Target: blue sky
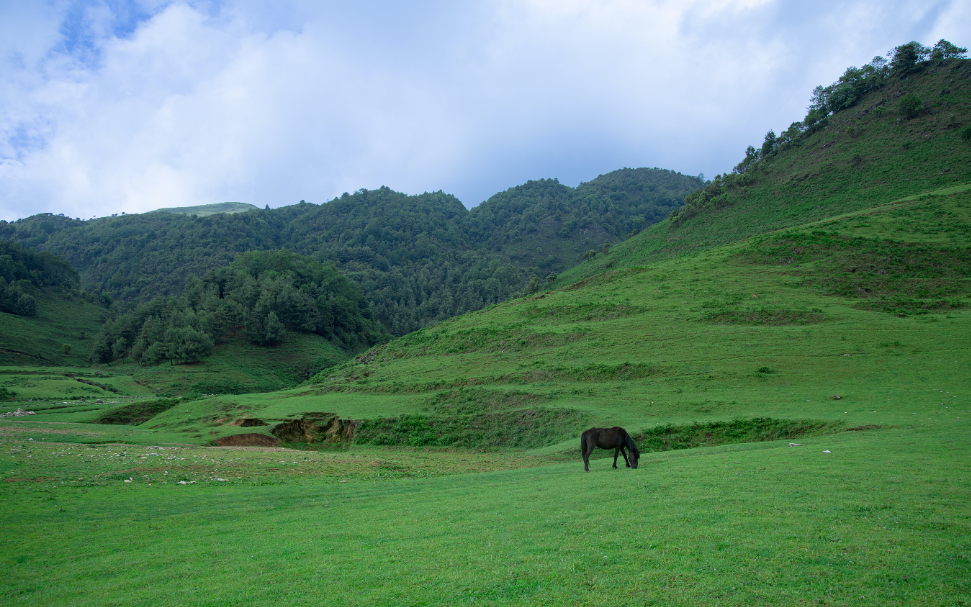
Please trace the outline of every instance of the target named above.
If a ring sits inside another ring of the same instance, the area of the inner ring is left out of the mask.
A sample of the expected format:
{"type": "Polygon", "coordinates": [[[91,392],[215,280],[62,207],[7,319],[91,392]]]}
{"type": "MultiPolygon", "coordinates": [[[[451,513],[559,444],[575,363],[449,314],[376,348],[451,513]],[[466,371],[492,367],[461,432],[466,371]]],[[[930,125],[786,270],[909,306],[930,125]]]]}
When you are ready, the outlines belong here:
{"type": "Polygon", "coordinates": [[[572,186],[621,167],[655,166],[710,177],[730,169],[770,128],[778,131],[803,118],[812,88],[832,83],[849,65],[860,65],[911,39],[930,45],[942,38],[969,47],[971,1],[956,1],[560,0],[289,2],[144,0],[13,2],[0,3],[0,219],[12,220],[44,211],[82,218],[231,200],[276,207],[303,200],[322,203],[346,191],[386,186],[411,194],[444,189],[472,207],[498,192],[531,179],[554,178],[572,186]]]}

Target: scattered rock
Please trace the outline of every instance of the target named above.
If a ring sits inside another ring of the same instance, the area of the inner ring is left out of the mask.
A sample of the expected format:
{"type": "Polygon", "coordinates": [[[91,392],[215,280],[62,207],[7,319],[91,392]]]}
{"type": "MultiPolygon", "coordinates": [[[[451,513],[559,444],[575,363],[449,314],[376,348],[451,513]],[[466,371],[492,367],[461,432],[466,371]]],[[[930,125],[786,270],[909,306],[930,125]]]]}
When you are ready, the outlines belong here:
{"type": "Polygon", "coordinates": [[[824,450],[823,453],[829,454],[832,452],[829,450],[824,450]]]}
{"type": "Polygon", "coordinates": [[[36,415],[36,412],[32,411],[26,411],[21,408],[19,408],[14,411],[0,414],[0,418],[13,417],[19,417],[31,415],[36,415]]]}
{"type": "Polygon", "coordinates": [[[802,444],[801,444],[790,442],[789,445],[789,447],[795,447],[802,446],[802,444]]]}
{"type": "Polygon", "coordinates": [[[839,394],[836,394],[832,396],[833,401],[834,400],[840,400],[844,397],[843,396],[839,394]]]}

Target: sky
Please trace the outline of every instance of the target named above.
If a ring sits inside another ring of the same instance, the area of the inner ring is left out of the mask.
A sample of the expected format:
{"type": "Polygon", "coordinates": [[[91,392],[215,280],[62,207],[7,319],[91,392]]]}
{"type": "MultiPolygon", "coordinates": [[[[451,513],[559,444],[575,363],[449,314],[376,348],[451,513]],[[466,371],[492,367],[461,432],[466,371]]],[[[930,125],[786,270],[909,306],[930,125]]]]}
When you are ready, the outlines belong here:
{"type": "Polygon", "coordinates": [[[748,145],[759,145],[770,128],[778,132],[804,117],[813,87],[833,83],[843,72],[912,39],[929,46],[942,38],[971,47],[971,0],[592,0],[330,1],[0,0],[0,219],[9,221],[44,212],[82,218],[230,201],[274,208],[302,201],[321,203],[356,189],[386,187],[410,194],[442,190],[471,208],[496,193],[534,179],[555,178],[571,187],[622,167],[658,167],[710,178],[737,165],[748,145]]]}

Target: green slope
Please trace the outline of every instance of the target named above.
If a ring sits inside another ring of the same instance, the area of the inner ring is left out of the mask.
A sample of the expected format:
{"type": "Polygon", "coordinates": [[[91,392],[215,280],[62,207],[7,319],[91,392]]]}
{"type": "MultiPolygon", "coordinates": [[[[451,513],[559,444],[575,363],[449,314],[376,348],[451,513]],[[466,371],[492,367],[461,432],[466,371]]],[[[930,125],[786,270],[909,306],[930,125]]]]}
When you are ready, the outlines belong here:
{"type": "Polygon", "coordinates": [[[230,214],[258,210],[260,209],[252,204],[237,202],[224,202],[201,205],[184,207],[162,208],[158,209],[152,212],[164,212],[176,214],[191,215],[195,215],[203,217],[215,214],[226,213],[230,214]]]}
{"type": "Polygon", "coordinates": [[[560,282],[570,282],[611,269],[639,265],[740,240],[753,235],[861,209],[932,190],[971,183],[971,143],[962,137],[962,129],[971,123],[971,60],[952,60],[944,65],[929,65],[920,73],[890,78],[882,88],[866,94],[855,107],[831,115],[826,126],[760,163],[730,186],[709,186],[710,198],[682,211],[677,220],[669,219],[652,226],[643,233],[613,248],[608,256],[599,256],[563,274],[560,282]],[[914,119],[903,118],[898,111],[899,100],[909,92],[918,95],[927,111],[914,119]]]}
{"type": "Polygon", "coordinates": [[[62,365],[83,366],[87,364],[94,338],[108,315],[107,310],[101,305],[92,302],[87,294],[63,292],[50,292],[33,288],[32,295],[37,302],[37,315],[28,317],[0,312],[0,365],[62,365]]]}

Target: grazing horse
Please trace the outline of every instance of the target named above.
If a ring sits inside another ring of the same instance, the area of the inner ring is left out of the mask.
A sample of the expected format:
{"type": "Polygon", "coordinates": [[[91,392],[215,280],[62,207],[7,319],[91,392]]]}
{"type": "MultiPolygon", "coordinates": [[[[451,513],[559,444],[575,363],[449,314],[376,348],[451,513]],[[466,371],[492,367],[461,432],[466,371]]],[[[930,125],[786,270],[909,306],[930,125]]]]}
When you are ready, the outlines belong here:
{"type": "Polygon", "coordinates": [[[617,468],[617,462],[618,454],[623,454],[627,467],[636,469],[638,465],[639,451],[627,431],[620,427],[611,428],[592,428],[584,432],[581,436],[581,453],[584,463],[585,471],[589,472],[589,457],[595,448],[608,449],[615,449],[613,468],[617,468]],[[628,451],[631,456],[628,460],[628,451]]]}

